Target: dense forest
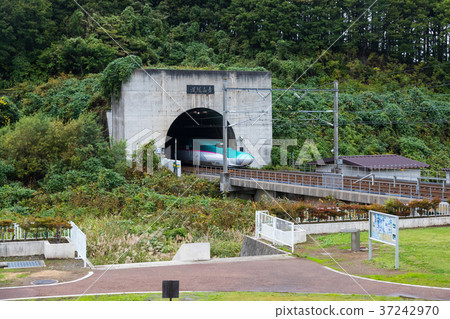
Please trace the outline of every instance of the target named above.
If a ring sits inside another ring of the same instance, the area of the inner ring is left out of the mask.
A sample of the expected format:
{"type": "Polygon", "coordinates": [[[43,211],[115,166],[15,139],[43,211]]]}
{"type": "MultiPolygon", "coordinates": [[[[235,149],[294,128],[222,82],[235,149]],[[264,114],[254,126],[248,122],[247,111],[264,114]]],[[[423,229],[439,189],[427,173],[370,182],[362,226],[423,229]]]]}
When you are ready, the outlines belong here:
{"type": "MultiPolygon", "coordinates": [[[[340,155],[399,154],[430,164],[433,171],[450,166],[450,0],[290,0],[146,0],[1,0],[0,5],[0,219],[18,220],[28,224],[48,215],[69,218],[79,224],[89,237],[88,254],[95,263],[128,262],[170,258],[182,242],[211,241],[212,256],[232,256],[239,253],[242,234],[251,232],[255,210],[262,204],[223,198],[219,193],[217,184],[185,176],[179,179],[164,170],[148,176],[125,167],[123,143],[109,144],[105,123],[105,113],[110,107],[111,93],[115,94],[122,81],[137,67],[230,70],[266,70],[272,72],[273,87],[282,88],[332,88],[335,80],[339,81],[340,155]]],[[[332,156],[333,128],[306,116],[300,110],[330,110],[333,104],[332,93],[306,93],[300,101],[295,95],[275,93],[273,97],[273,138],[298,138],[298,145],[289,150],[296,159],[304,140],[313,139],[323,157],[332,156]]],[[[279,149],[273,147],[273,168],[279,165],[279,149]]]]}
{"type": "MultiPolygon", "coordinates": [[[[324,73],[337,78],[362,75],[365,82],[378,71],[390,68],[399,68],[426,63],[431,67],[422,72],[427,80],[449,81],[444,62],[449,61],[450,49],[449,13],[450,5],[448,1],[436,0],[402,1],[398,0],[378,1],[347,0],[343,1],[316,0],[312,1],[251,0],[205,1],[153,1],[33,0],[3,0],[0,4],[0,69],[3,88],[28,80],[42,81],[47,77],[67,73],[78,75],[101,72],[106,65],[115,58],[130,53],[140,56],[145,65],[179,65],[199,67],[227,67],[233,65],[264,67],[283,78],[283,72],[291,72],[294,78],[303,66],[301,62],[313,59],[330,46],[331,50],[320,63],[322,68],[313,70],[307,78],[324,73]],[[112,40],[105,30],[118,42],[112,40]],[[292,61],[286,66],[284,61],[292,61]]],[[[424,80],[422,75],[416,81],[424,80]]]]}
{"type": "MultiPolygon", "coordinates": [[[[271,70],[274,87],[286,88],[292,85],[299,88],[331,88],[334,80],[340,81],[340,153],[344,155],[397,153],[430,163],[434,169],[450,166],[449,120],[450,48],[450,2],[445,0],[398,1],[322,0],[307,1],[253,0],[195,1],[143,1],[5,0],[0,3],[0,88],[2,93],[0,123],[12,130],[15,121],[40,114],[67,122],[87,112],[98,113],[100,121],[109,107],[109,92],[104,83],[111,85],[115,72],[104,71],[110,63],[133,54],[145,66],[159,68],[183,68],[271,70]]],[[[321,122],[309,120],[297,110],[320,110],[330,108],[332,95],[308,93],[301,101],[286,93],[282,98],[274,93],[274,138],[298,138],[300,146],[290,151],[298,154],[303,140],[314,139],[323,156],[330,156],[332,147],[332,129],[321,122]]],[[[273,164],[278,165],[278,149],[274,148],[273,164]]],[[[139,66],[122,61],[122,66],[129,69],[139,66]]]]}

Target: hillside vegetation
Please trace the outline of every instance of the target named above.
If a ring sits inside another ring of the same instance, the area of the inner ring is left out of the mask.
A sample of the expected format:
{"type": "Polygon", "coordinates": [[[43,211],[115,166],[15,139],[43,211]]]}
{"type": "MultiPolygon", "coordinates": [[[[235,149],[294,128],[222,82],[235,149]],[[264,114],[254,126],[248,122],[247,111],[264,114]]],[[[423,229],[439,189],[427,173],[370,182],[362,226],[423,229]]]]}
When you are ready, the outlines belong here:
{"type": "MultiPolygon", "coordinates": [[[[104,111],[109,108],[110,93],[117,92],[123,73],[142,65],[159,68],[255,69],[272,71],[274,87],[286,88],[292,86],[300,88],[332,88],[332,81],[340,80],[340,155],[396,153],[431,164],[434,169],[450,166],[448,86],[450,82],[449,31],[450,2],[441,0],[408,2],[395,0],[379,1],[367,10],[372,3],[358,0],[342,1],[255,1],[251,0],[205,1],[80,1],[44,0],[5,0],[0,3],[0,21],[2,36],[0,44],[0,85],[6,95],[2,100],[0,121],[2,125],[39,112],[64,120],[76,119],[85,111],[100,113],[100,119],[105,123],[104,111]],[[117,64],[107,72],[102,72],[110,62],[133,53],[135,58],[117,64]]],[[[332,128],[321,122],[307,120],[298,110],[316,110],[331,109],[333,95],[324,93],[309,93],[301,100],[289,93],[280,98],[274,93],[274,138],[297,138],[299,146],[290,150],[296,157],[305,139],[313,139],[324,158],[332,155],[332,128]]],[[[278,165],[278,149],[274,148],[273,164],[278,165]]]]}
{"type": "MultiPolygon", "coordinates": [[[[70,218],[82,226],[90,238],[89,256],[98,263],[168,259],[184,241],[211,240],[214,257],[237,255],[241,236],[252,231],[254,210],[261,204],[223,198],[219,193],[217,184],[186,177],[178,180],[165,171],[159,171],[153,176],[137,173],[125,165],[123,143],[109,143],[105,115],[110,106],[111,95],[117,95],[121,85],[137,67],[224,70],[266,70],[272,72],[273,86],[279,88],[332,88],[334,79],[339,81],[340,133],[340,155],[348,155],[396,153],[427,163],[437,170],[450,166],[450,101],[449,19],[450,2],[446,0],[416,1],[385,0],[377,2],[365,13],[373,1],[348,0],[344,1],[207,0],[199,1],[86,0],[78,2],[63,0],[1,0],[0,8],[0,218],[26,219],[30,216],[60,216],[70,218]]],[[[333,108],[332,94],[308,92],[301,100],[290,93],[273,93],[273,138],[298,138],[298,145],[289,150],[296,158],[306,138],[314,141],[323,157],[332,156],[333,128],[308,118],[298,110],[324,110],[333,108]]],[[[279,165],[279,148],[273,147],[273,168],[279,165]]]]}

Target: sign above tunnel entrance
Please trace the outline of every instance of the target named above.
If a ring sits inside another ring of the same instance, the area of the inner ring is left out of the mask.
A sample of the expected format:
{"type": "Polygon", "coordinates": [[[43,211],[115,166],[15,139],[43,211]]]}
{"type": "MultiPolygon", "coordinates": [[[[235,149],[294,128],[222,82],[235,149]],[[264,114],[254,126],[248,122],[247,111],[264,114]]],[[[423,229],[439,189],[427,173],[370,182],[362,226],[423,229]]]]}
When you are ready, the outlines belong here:
{"type": "Polygon", "coordinates": [[[214,85],[187,85],[187,94],[214,94],[214,85]]]}

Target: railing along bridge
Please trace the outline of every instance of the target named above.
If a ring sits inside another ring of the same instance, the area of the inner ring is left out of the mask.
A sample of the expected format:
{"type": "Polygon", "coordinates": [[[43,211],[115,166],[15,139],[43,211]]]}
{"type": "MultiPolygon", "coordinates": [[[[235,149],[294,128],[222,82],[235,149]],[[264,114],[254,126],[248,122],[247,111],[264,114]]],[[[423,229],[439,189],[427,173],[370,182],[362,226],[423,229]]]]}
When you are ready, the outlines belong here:
{"type": "MultiPolygon", "coordinates": [[[[338,174],[291,171],[277,171],[250,169],[234,168],[229,170],[230,178],[251,180],[304,186],[339,190],[388,196],[401,197],[412,199],[428,199],[437,198],[445,200],[450,198],[450,186],[445,182],[440,183],[424,182],[417,183],[406,181],[395,181],[387,179],[378,178],[362,179],[358,177],[351,177],[338,174]]],[[[193,168],[183,168],[197,174],[220,176],[221,171],[221,167],[213,167],[202,166],[193,168]]]]}

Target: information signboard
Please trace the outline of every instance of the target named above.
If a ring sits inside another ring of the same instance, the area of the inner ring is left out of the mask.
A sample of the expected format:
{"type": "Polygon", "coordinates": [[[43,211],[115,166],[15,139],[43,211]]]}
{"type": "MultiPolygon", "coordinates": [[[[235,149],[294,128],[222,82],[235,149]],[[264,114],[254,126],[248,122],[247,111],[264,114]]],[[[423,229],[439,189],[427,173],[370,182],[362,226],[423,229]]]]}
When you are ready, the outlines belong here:
{"type": "Polygon", "coordinates": [[[187,94],[214,94],[214,85],[187,85],[187,94]]]}
{"type": "Polygon", "coordinates": [[[369,211],[369,260],[373,259],[372,258],[372,239],[386,244],[395,246],[395,268],[398,269],[399,267],[399,217],[394,215],[387,214],[374,211],[369,211]]]}

